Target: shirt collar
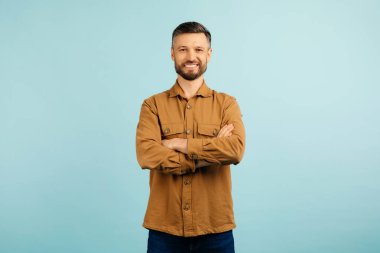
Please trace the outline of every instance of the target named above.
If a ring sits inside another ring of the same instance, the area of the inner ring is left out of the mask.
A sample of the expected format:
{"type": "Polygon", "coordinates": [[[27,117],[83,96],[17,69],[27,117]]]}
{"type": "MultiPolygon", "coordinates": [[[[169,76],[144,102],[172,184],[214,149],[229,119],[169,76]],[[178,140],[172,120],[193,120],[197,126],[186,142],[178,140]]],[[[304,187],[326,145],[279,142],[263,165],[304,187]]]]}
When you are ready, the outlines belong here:
{"type": "MultiPolygon", "coordinates": [[[[177,79],[174,85],[173,85],[169,91],[169,97],[174,97],[179,95],[182,97],[184,97],[184,95],[183,91],[178,82],[178,80],[177,79]]],[[[196,96],[208,97],[212,95],[212,91],[206,84],[204,80],[201,86],[198,90],[196,94],[196,96]]]]}

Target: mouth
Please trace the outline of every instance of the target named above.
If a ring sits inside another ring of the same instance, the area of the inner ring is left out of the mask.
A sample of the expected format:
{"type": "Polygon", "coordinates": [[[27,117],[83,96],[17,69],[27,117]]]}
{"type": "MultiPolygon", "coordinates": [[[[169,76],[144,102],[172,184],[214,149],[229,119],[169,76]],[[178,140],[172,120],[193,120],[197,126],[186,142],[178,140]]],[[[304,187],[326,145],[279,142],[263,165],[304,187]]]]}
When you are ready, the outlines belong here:
{"type": "Polygon", "coordinates": [[[192,70],[192,69],[196,69],[199,65],[200,64],[192,63],[187,63],[183,66],[185,66],[185,68],[192,70]]]}

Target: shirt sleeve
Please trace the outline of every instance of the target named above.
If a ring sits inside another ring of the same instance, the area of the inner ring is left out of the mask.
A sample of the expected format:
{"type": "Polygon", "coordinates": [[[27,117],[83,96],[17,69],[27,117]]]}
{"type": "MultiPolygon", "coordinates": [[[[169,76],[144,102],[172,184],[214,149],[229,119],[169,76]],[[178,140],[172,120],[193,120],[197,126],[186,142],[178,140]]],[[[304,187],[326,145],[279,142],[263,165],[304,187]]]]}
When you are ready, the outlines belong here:
{"type": "Polygon", "coordinates": [[[241,112],[237,102],[233,97],[229,97],[226,102],[223,109],[222,125],[233,124],[234,128],[230,137],[222,137],[203,139],[188,139],[188,156],[194,160],[201,159],[216,164],[226,165],[227,164],[238,164],[242,159],[245,148],[245,129],[243,124],[241,112]]]}
{"type": "Polygon", "coordinates": [[[168,148],[161,144],[161,135],[157,112],[157,110],[153,102],[145,99],[141,107],[140,116],[136,132],[136,152],[137,160],[142,169],[156,170],[163,173],[180,175],[195,171],[195,162],[182,153],[168,148]]]}

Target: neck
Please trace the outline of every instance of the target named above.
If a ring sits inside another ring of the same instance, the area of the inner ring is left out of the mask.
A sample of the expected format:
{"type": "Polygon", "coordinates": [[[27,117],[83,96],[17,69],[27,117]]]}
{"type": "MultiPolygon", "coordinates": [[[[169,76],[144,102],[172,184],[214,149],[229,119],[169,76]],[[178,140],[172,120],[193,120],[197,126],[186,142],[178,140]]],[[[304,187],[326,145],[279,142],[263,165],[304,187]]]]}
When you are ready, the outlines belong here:
{"type": "Polygon", "coordinates": [[[178,74],[177,81],[184,92],[184,96],[188,99],[192,98],[197,92],[202,85],[203,83],[203,76],[200,76],[199,78],[190,81],[185,79],[179,75],[178,74]]]}

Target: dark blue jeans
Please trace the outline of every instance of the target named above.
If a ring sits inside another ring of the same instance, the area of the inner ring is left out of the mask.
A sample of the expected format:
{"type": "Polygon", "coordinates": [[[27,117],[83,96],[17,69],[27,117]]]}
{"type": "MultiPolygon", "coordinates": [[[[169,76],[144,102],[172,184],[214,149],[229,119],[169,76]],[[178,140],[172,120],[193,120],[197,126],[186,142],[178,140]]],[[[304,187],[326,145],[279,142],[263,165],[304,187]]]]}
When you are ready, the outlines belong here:
{"type": "Polygon", "coordinates": [[[232,230],[222,233],[210,234],[192,237],[184,237],[176,236],[161,232],[153,230],[149,230],[148,247],[147,253],[234,253],[234,240],[232,230]]]}

